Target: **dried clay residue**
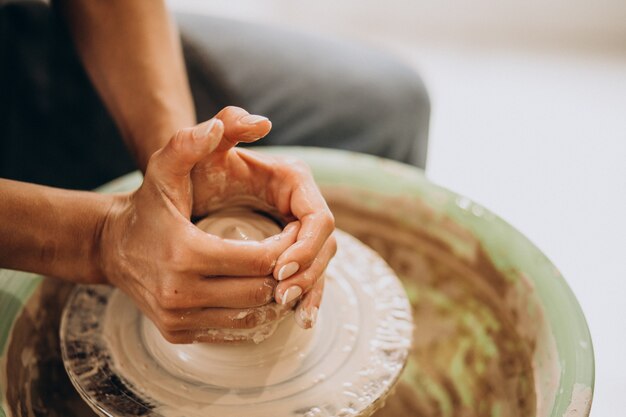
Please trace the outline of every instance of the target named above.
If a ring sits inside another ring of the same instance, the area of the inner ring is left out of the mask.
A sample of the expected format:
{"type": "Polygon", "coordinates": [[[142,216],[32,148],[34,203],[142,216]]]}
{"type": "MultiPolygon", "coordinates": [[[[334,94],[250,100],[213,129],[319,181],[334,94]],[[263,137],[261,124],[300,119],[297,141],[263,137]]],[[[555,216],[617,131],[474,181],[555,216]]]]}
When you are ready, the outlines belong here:
{"type": "MultiPolygon", "coordinates": [[[[380,253],[401,278],[411,300],[415,324],[414,349],[394,395],[390,396],[383,407],[375,413],[376,417],[424,416],[469,417],[476,416],[527,417],[534,416],[536,411],[536,398],[533,379],[532,358],[533,343],[520,335],[518,318],[505,306],[510,284],[493,266],[478,244],[472,261],[461,259],[444,243],[418,227],[411,227],[398,221],[395,213],[374,208],[359,207],[349,194],[324,190],[339,227],[360,239],[380,253]]],[[[425,216],[417,224],[433,223],[427,212],[418,213],[420,207],[412,207],[412,214],[425,216]]],[[[446,228],[454,227],[445,221],[438,226],[446,228]]],[[[387,202],[386,207],[399,207],[394,202],[387,202]]],[[[448,233],[461,233],[463,231],[450,229],[448,233]]]]}
{"type": "Polygon", "coordinates": [[[61,313],[66,300],[74,285],[52,278],[45,278],[28,302],[14,325],[7,353],[6,370],[7,387],[6,396],[8,417],[95,417],[96,415],[79,396],[70,382],[63,365],[60,352],[58,331],[61,313]]]}

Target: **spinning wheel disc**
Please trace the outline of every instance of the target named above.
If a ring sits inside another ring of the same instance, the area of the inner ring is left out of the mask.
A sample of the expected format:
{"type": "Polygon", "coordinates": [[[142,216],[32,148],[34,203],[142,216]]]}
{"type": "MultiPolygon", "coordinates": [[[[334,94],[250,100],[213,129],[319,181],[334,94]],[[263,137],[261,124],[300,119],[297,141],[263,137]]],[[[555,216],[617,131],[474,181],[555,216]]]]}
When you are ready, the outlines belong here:
{"type": "Polygon", "coordinates": [[[274,335],[261,344],[247,343],[239,345],[171,345],[162,339],[155,328],[123,293],[106,286],[77,286],[66,306],[61,325],[61,340],[63,359],[71,381],[84,399],[99,414],[107,416],[308,416],[337,416],[370,415],[389,392],[402,370],[407,358],[411,340],[412,326],[410,306],[399,281],[392,271],[376,253],[351,236],[339,231],[336,234],[339,250],[326,271],[326,288],[316,327],[312,330],[302,330],[293,324],[291,314],[280,323],[274,335]]]}

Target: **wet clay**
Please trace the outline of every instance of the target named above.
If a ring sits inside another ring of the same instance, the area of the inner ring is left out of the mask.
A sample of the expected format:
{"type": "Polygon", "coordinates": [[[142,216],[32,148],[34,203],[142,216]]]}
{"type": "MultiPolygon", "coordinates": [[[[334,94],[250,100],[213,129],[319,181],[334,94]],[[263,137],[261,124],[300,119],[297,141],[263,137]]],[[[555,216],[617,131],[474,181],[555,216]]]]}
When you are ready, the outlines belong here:
{"type": "MultiPolygon", "coordinates": [[[[401,380],[382,408],[375,413],[376,417],[430,416],[449,416],[468,417],[477,416],[528,417],[536,415],[536,403],[532,363],[533,341],[521,336],[519,330],[522,319],[506,303],[513,285],[507,278],[496,270],[486,255],[468,233],[446,219],[438,219],[423,206],[412,207],[410,212],[422,217],[424,224],[439,222],[439,227],[447,233],[457,235],[475,250],[471,259],[461,259],[448,245],[406,222],[395,219],[391,209],[386,211],[355,205],[350,194],[338,190],[325,194],[339,227],[363,241],[379,253],[401,278],[411,302],[415,327],[412,352],[401,380]]],[[[384,206],[406,211],[408,202],[400,200],[394,202],[386,201],[384,206]]]]}
{"type": "MultiPolygon", "coordinates": [[[[364,206],[353,201],[354,190],[325,190],[326,195],[339,227],[356,236],[380,253],[402,279],[412,303],[415,328],[413,352],[394,394],[387,398],[384,406],[376,412],[375,417],[431,416],[525,416],[534,416],[537,402],[534,387],[532,361],[535,337],[522,309],[511,308],[512,283],[496,269],[471,235],[448,219],[438,217],[414,200],[382,200],[380,205],[364,206]],[[459,249],[442,242],[437,233],[453,235],[463,241],[469,255],[459,256],[459,249]],[[415,216],[413,223],[399,220],[398,213],[410,213],[415,216]]],[[[47,279],[32,299],[15,326],[9,348],[7,365],[9,388],[6,394],[12,416],[90,416],[94,415],[80,399],[68,381],[58,354],[58,325],[61,306],[71,286],[47,279]]]]}

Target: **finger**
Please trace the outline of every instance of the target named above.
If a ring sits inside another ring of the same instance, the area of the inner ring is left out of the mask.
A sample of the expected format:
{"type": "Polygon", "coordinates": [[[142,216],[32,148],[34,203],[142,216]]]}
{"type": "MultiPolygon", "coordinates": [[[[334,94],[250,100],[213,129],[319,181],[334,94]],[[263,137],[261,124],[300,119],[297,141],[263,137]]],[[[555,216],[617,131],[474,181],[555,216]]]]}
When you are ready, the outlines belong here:
{"type": "MultiPolygon", "coordinates": [[[[190,330],[162,333],[163,337],[169,342],[173,344],[189,344],[196,343],[219,344],[235,344],[247,342],[255,340],[249,333],[235,334],[218,329],[209,329],[207,330],[190,330]]],[[[273,325],[267,324],[268,327],[273,325]]]]}
{"type": "Polygon", "coordinates": [[[274,323],[268,323],[251,330],[243,330],[239,332],[235,330],[215,329],[188,330],[169,332],[166,337],[170,343],[184,344],[195,343],[228,344],[234,344],[251,341],[258,343],[264,340],[272,334],[275,329],[274,323]]]}
{"type": "Polygon", "coordinates": [[[267,135],[271,129],[272,125],[268,118],[260,115],[252,115],[242,108],[234,106],[228,106],[220,111],[215,117],[223,121],[225,128],[223,138],[217,149],[218,152],[223,152],[235,146],[240,142],[244,142],[248,143],[253,142],[267,135]]]}
{"type": "Polygon", "coordinates": [[[202,275],[209,276],[264,276],[271,275],[280,255],[296,241],[300,226],[299,222],[292,222],[286,226],[280,234],[269,237],[261,241],[249,241],[225,239],[205,233],[194,226],[194,230],[189,234],[190,256],[189,267],[194,271],[202,275]]]}
{"type": "Polygon", "coordinates": [[[324,277],[323,277],[317,281],[312,290],[307,293],[302,299],[296,308],[294,317],[296,322],[301,328],[306,329],[314,327],[316,322],[323,295],[323,292],[325,281],[324,277]]]}
{"type": "Polygon", "coordinates": [[[150,168],[153,167],[153,174],[163,177],[185,177],[189,175],[192,168],[201,160],[214,151],[220,142],[224,131],[224,125],[222,121],[216,118],[213,118],[192,128],[187,128],[179,130],[169,142],[152,156],[148,168],[148,173],[150,173],[150,168]]]}
{"type": "Polygon", "coordinates": [[[171,343],[213,342],[231,342],[251,340],[264,331],[264,326],[274,326],[273,322],[287,316],[294,306],[295,302],[288,305],[278,305],[274,303],[250,309],[233,309],[217,308],[185,310],[167,310],[160,307],[152,294],[142,288],[135,288],[140,291],[130,291],[130,294],[145,315],[156,325],[163,337],[171,343]]]}
{"type": "Polygon", "coordinates": [[[157,303],[165,310],[203,308],[249,308],[261,306],[269,303],[273,299],[276,282],[270,275],[263,277],[197,277],[184,280],[180,286],[175,284],[164,289],[156,296],[157,303]]]}
{"type": "Polygon", "coordinates": [[[275,299],[277,303],[282,303],[290,301],[294,299],[296,293],[300,292],[300,294],[306,293],[313,288],[317,281],[323,276],[324,272],[333,256],[335,255],[337,247],[335,238],[331,235],[313,262],[310,267],[291,276],[290,278],[280,281],[275,292],[275,299]]]}
{"type": "Polygon", "coordinates": [[[250,334],[245,330],[257,328],[284,317],[294,308],[295,302],[288,305],[278,305],[273,303],[258,307],[241,309],[237,308],[171,309],[166,309],[160,306],[154,294],[141,287],[124,288],[142,312],[152,321],[167,340],[173,343],[191,343],[193,339],[181,340],[180,335],[173,337],[177,333],[193,332],[198,330],[217,329],[223,330],[228,329],[236,333],[238,329],[243,335],[250,334]]]}
{"type": "Polygon", "coordinates": [[[277,200],[277,208],[283,212],[290,212],[302,223],[296,242],[283,253],[278,259],[274,273],[275,278],[282,281],[298,271],[307,269],[313,262],[334,229],[334,218],[312,177],[309,173],[300,173],[295,176],[296,180],[291,179],[291,193],[279,192],[277,200]]]}
{"type": "Polygon", "coordinates": [[[291,310],[295,304],[295,302],[288,305],[278,305],[274,303],[259,307],[244,309],[216,308],[197,309],[187,310],[160,310],[158,314],[161,327],[168,332],[212,329],[249,330],[273,322],[287,314],[291,310]]]}
{"type": "Polygon", "coordinates": [[[193,128],[179,130],[166,146],[153,154],[148,164],[145,184],[148,186],[153,185],[164,195],[185,218],[189,218],[191,214],[191,204],[192,187],[189,173],[198,161],[213,151],[219,142],[223,131],[223,125],[220,120],[212,119],[193,128]]]}

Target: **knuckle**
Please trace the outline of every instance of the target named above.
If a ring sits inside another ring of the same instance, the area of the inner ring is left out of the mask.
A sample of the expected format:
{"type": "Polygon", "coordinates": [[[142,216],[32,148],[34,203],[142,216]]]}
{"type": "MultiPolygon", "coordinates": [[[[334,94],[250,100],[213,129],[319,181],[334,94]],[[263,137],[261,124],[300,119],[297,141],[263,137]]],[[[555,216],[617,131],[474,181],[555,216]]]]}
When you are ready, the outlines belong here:
{"type": "Polygon", "coordinates": [[[306,174],[307,175],[311,173],[311,170],[308,164],[303,161],[304,160],[297,158],[295,158],[290,161],[291,165],[294,169],[296,171],[302,174],[306,174]]]}
{"type": "Polygon", "coordinates": [[[235,112],[235,113],[238,112],[243,109],[239,107],[231,105],[224,107],[220,113],[220,115],[223,115],[235,112]]]}
{"type": "Polygon", "coordinates": [[[254,310],[248,311],[246,315],[242,317],[235,320],[233,324],[235,328],[244,329],[252,329],[258,326],[260,319],[259,311],[255,308],[254,310]]]}
{"type": "Polygon", "coordinates": [[[169,245],[165,250],[165,252],[162,257],[162,258],[170,268],[175,271],[180,272],[185,271],[188,267],[190,262],[190,258],[189,253],[184,245],[169,245]]]}
{"type": "Polygon", "coordinates": [[[171,161],[179,159],[184,153],[185,135],[183,130],[178,130],[164,147],[154,152],[150,157],[148,166],[152,166],[159,170],[161,170],[168,167],[171,161]]]}
{"type": "Polygon", "coordinates": [[[268,308],[264,306],[255,308],[249,310],[245,316],[239,319],[234,322],[234,327],[241,329],[254,329],[267,324],[272,321],[276,320],[278,318],[276,313],[273,308],[268,308]]]}
{"type": "Polygon", "coordinates": [[[307,291],[314,287],[316,283],[320,278],[320,271],[313,271],[309,269],[306,273],[305,271],[304,277],[306,284],[306,289],[307,291]]]}
{"type": "Polygon", "coordinates": [[[168,286],[162,286],[158,289],[155,297],[159,306],[165,310],[171,310],[180,308],[184,308],[181,297],[178,297],[177,290],[173,289],[168,286]]]}
{"type": "Polygon", "coordinates": [[[310,176],[311,172],[310,167],[302,160],[296,157],[289,156],[287,157],[282,157],[279,162],[277,167],[284,173],[282,174],[290,175],[296,178],[300,178],[304,176],[310,176]]]}
{"type": "Polygon", "coordinates": [[[164,170],[162,161],[164,157],[163,156],[163,147],[153,153],[149,158],[146,170],[146,178],[151,178],[155,179],[160,177],[159,176],[162,172],[164,170]]]}
{"type": "Polygon", "coordinates": [[[338,248],[336,239],[334,235],[331,235],[328,241],[328,242],[330,249],[331,257],[335,256],[336,253],[338,248]]]}
{"type": "MultiPolygon", "coordinates": [[[[312,288],[312,291],[319,301],[318,302],[318,307],[320,303],[321,305],[321,301],[323,297],[324,290],[324,286],[322,284],[321,286],[312,288]]],[[[323,279],[323,278],[324,277],[320,278],[323,279]]]]}
{"type": "Polygon", "coordinates": [[[162,158],[163,148],[161,148],[154,152],[150,157],[148,161],[148,170],[152,167],[153,167],[159,163],[158,161],[162,158]]]}
{"type": "Polygon", "coordinates": [[[335,220],[333,214],[329,212],[324,214],[324,215],[320,217],[320,222],[323,229],[324,230],[329,231],[329,232],[335,229],[335,220]]]}
{"type": "Polygon", "coordinates": [[[179,333],[173,331],[161,330],[161,333],[165,340],[173,344],[179,344],[184,343],[179,333]]]}
{"type": "Polygon", "coordinates": [[[245,328],[249,329],[257,327],[260,321],[260,315],[255,311],[254,313],[250,314],[247,315],[244,319],[244,324],[245,328]]]}
{"type": "Polygon", "coordinates": [[[297,280],[297,285],[301,287],[304,293],[305,293],[310,290],[312,286],[313,286],[316,280],[316,276],[310,270],[310,269],[305,270],[300,276],[296,278],[297,280]]]}
{"type": "Polygon", "coordinates": [[[258,275],[263,276],[270,275],[273,271],[276,261],[275,257],[270,253],[265,251],[261,254],[255,258],[255,263],[254,270],[258,275]]]}
{"type": "Polygon", "coordinates": [[[251,305],[260,306],[268,303],[272,300],[275,286],[276,286],[276,281],[272,278],[266,278],[258,285],[252,286],[248,296],[248,300],[251,305]]]}
{"type": "Polygon", "coordinates": [[[302,260],[304,260],[302,267],[303,265],[308,267],[309,266],[313,263],[318,255],[318,253],[315,249],[315,248],[308,244],[305,248],[304,245],[301,250],[301,256],[302,260]]]}
{"type": "Polygon", "coordinates": [[[171,151],[176,155],[181,153],[183,151],[184,147],[185,139],[185,135],[183,130],[178,130],[170,140],[169,146],[171,151]]]}
{"type": "Polygon", "coordinates": [[[162,310],[157,313],[157,325],[162,333],[166,332],[172,333],[181,329],[180,317],[179,317],[172,313],[164,310],[162,310]]]}

